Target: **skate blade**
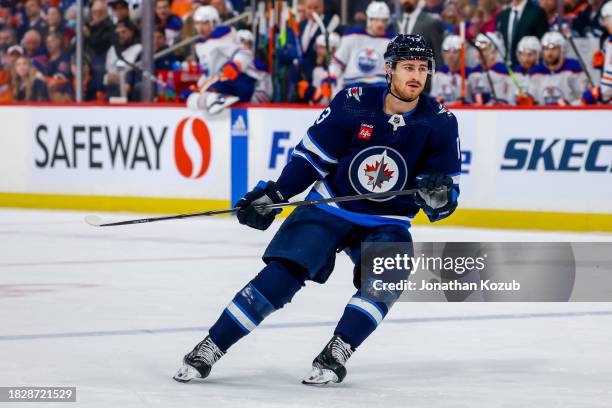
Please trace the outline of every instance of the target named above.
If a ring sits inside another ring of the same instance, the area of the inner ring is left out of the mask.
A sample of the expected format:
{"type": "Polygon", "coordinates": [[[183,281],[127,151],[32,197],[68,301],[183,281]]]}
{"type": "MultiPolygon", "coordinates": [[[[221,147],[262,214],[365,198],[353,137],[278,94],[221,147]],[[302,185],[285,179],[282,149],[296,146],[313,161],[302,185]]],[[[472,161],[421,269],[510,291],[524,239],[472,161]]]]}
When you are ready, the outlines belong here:
{"type": "Polygon", "coordinates": [[[185,383],[190,381],[193,379],[202,378],[198,371],[193,367],[186,364],[177,371],[177,372],[173,377],[174,380],[185,383]]]}
{"type": "Polygon", "coordinates": [[[337,375],[333,371],[326,369],[321,369],[313,367],[313,369],[310,375],[302,380],[302,384],[312,386],[318,386],[320,387],[338,383],[340,382],[337,375]]]}

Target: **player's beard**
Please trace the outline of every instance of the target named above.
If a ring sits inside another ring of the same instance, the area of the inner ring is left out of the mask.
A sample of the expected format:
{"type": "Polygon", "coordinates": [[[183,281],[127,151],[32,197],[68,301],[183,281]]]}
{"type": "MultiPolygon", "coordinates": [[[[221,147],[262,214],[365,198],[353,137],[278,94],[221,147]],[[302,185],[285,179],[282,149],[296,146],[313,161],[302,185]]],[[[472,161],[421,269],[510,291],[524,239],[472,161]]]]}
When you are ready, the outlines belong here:
{"type": "Polygon", "coordinates": [[[561,59],[561,57],[554,57],[556,58],[551,58],[548,62],[547,60],[547,65],[552,67],[556,67],[560,63],[561,59]]]}
{"type": "Polygon", "coordinates": [[[414,84],[415,86],[418,82],[419,88],[420,89],[416,94],[416,95],[413,94],[409,95],[404,91],[404,87],[398,89],[398,87],[394,84],[392,84],[392,89],[393,93],[401,98],[406,102],[412,102],[419,98],[421,94],[422,94],[424,90],[424,86],[420,82],[412,81],[413,82],[406,83],[405,85],[407,88],[409,84],[414,84]]]}

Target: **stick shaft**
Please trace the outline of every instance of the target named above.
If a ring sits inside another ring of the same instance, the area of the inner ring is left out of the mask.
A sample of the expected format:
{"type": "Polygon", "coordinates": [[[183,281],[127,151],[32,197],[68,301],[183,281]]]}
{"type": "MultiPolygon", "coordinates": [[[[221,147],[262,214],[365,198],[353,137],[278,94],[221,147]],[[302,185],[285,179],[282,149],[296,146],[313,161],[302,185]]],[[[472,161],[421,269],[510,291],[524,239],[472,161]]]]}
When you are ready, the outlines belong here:
{"type": "MultiPolygon", "coordinates": [[[[393,191],[379,193],[370,193],[357,195],[337,197],[328,198],[313,200],[308,200],[259,206],[259,208],[272,209],[280,209],[288,207],[298,207],[302,206],[352,201],[373,198],[383,198],[404,195],[410,195],[416,193],[417,189],[393,191]]],[[[99,226],[116,226],[137,224],[197,217],[218,215],[232,213],[238,211],[239,207],[234,208],[176,215],[130,220],[103,224],[99,226]]]]}

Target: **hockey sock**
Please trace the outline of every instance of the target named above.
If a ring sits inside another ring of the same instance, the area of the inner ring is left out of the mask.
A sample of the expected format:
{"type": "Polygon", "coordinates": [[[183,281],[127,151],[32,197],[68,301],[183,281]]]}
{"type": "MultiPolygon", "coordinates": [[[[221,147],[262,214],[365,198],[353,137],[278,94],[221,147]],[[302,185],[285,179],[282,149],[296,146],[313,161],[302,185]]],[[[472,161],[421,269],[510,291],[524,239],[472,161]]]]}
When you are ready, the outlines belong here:
{"type": "Polygon", "coordinates": [[[272,261],[252,280],[239,292],[235,296],[209,331],[209,335],[216,345],[224,352],[230,347],[253,330],[272,312],[281,308],[286,304],[290,302],[293,297],[304,285],[304,279],[297,266],[289,265],[282,261],[272,261]]]}
{"type": "Polygon", "coordinates": [[[352,297],[346,307],[342,316],[333,334],[339,336],[345,341],[350,344],[354,350],[372,333],[385,317],[393,303],[388,304],[384,302],[376,302],[366,298],[361,295],[361,290],[358,290],[356,294],[352,297]]]}

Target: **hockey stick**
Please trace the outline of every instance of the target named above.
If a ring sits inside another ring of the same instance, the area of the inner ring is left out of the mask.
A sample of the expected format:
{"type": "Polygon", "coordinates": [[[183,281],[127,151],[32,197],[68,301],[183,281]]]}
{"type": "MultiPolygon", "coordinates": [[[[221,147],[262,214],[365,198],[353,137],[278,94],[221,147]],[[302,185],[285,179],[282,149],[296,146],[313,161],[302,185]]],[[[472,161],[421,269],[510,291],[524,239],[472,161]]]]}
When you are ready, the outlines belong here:
{"type": "MultiPolygon", "coordinates": [[[[408,189],[410,190],[391,191],[387,192],[362,194],[313,200],[309,200],[257,206],[257,208],[266,209],[281,209],[287,207],[298,207],[302,206],[343,202],[351,201],[374,198],[380,198],[404,195],[411,195],[417,192],[417,189],[408,189]]],[[[136,224],[195,217],[205,216],[209,216],[232,213],[238,211],[238,207],[228,209],[184,214],[140,219],[109,223],[104,223],[102,219],[95,215],[89,215],[85,217],[85,222],[90,225],[96,227],[115,226],[136,224]]]]}
{"type": "Polygon", "coordinates": [[[596,86],[586,64],[575,43],[573,35],[568,31],[566,35],[561,31],[560,32],[566,39],[570,44],[573,50],[576,55],[578,61],[586,76],[588,82],[591,89],[595,88],[596,86]]]}
{"type": "Polygon", "coordinates": [[[509,64],[507,62],[507,53],[502,53],[500,49],[494,40],[486,32],[482,34],[489,38],[491,43],[499,54],[502,56],[502,63],[508,72],[511,79],[513,83],[519,94],[526,94],[525,90],[521,86],[516,75],[509,64]]]}
{"type": "Polygon", "coordinates": [[[490,73],[488,63],[485,57],[483,52],[472,40],[468,40],[468,42],[471,46],[475,48],[481,57],[484,63],[485,64],[480,64],[483,66],[491,91],[492,98],[497,106],[499,104],[499,100],[496,93],[490,73]]]}

